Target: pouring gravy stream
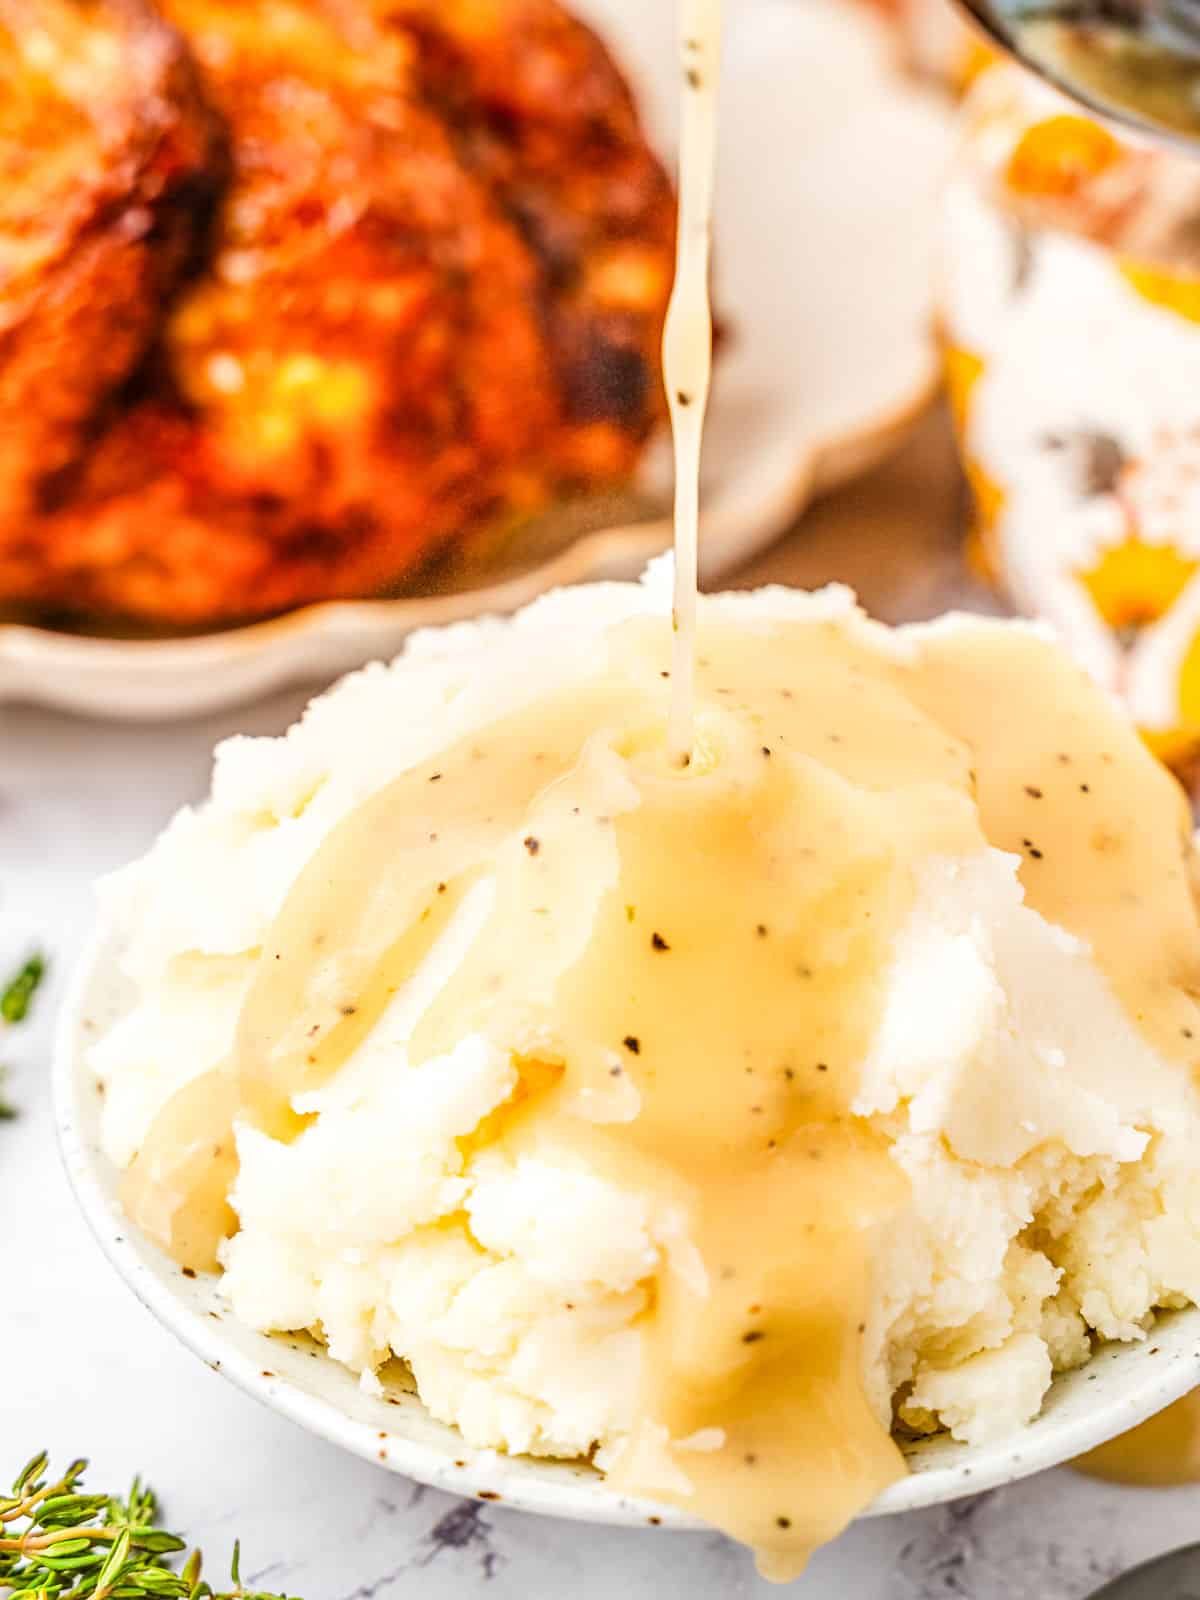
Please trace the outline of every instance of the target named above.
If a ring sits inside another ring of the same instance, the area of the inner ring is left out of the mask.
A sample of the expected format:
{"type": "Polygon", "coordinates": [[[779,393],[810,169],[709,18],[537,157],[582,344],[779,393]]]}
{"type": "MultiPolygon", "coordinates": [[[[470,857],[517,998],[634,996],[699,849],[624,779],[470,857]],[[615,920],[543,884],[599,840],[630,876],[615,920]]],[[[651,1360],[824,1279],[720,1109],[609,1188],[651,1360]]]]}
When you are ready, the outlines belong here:
{"type": "Polygon", "coordinates": [[[677,272],[664,332],[664,376],[672,425],[675,465],[675,584],[673,609],[672,696],[668,739],[673,758],[686,765],[692,750],[702,434],[711,383],[712,349],[710,270],[717,129],[716,104],[719,73],[722,0],[679,0],[682,91],[677,272]]]}

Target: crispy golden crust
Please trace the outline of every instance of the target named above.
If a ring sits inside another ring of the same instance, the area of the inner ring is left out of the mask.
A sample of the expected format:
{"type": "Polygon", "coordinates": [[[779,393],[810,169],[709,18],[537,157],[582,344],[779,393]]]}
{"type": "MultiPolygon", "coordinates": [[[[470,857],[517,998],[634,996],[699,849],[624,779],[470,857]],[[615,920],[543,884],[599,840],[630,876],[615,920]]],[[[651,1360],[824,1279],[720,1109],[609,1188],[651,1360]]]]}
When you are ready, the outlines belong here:
{"type": "Polygon", "coordinates": [[[463,162],[483,177],[534,253],[539,269],[540,304],[563,394],[565,421],[560,447],[567,471],[619,470],[632,466],[638,445],[662,411],[658,369],[663,313],[671,285],[676,206],[670,183],[645,143],[630,92],[600,40],[552,0],[371,0],[379,19],[408,33],[418,48],[420,89],[444,116],[463,162]]]}
{"type": "Polygon", "coordinates": [[[29,515],[58,473],[76,458],[100,408],[141,358],[159,322],[159,306],[175,284],[203,226],[205,201],[219,180],[218,125],[204,106],[182,41],[138,0],[0,0],[0,530],[29,515]]]}
{"type": "Polygon", "coordinates": [[[232,170],[201,271],[170,304],[150,356],[105,428],[74,457],[61,504],[0,539],[0,592],[93,611],[189,625],[266,613],[307,600],[379,591],[462,530],[539,507],[565,483],[601,484],[627,473],[657,409],[657,345],[670,274],[670,186],[642,145],[625,89],[593,38],[549,4],[488,7],[495,25],[482,42],[458,32],[433,48],[427,18],[384,16],[364,0],[284,0],[165,0],[161,10],[193,48],[205,94],[223,122],[232,170]],[[521,40],[544,67],[501,108],[497,85],[526,56],[521,40]],[[641,303],[612,302],[622,263],[641,262],[641,303]],[[482,137],[498,117],[505,134],[482,137]]]}

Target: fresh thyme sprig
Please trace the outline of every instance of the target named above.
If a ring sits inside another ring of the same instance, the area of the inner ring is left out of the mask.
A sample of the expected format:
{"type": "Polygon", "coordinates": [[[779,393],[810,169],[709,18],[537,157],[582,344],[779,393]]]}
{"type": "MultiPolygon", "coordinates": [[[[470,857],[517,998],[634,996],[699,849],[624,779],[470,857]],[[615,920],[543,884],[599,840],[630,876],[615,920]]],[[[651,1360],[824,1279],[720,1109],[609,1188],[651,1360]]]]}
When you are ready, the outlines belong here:
{"type": "Polygon", "coordinates": [[[79,1484],[87,1462],[77,1459],[56,1482],[47,1478],[48,1458],[44,1451],[29,1462],[14,1482],[11,1497],[0,1499],[0,1596],[19,1595],[28,1600],[288,1600],[282,1596],[244,1589],[239,1574],[239,1548],[235,1546],[229,1587],[215,1592],[201,1576],[201,1552],[192,1549],[177,1571],[167,1565],[167,1559],[186,1550],[186,1541],[157,1527],[158,1506],[154,1492],[135,1479],[127,1498],[84,1493],[79,1484]]]}
{"type": "MultiPolygon", "coordinates": [[[[27,1017],[34,997],[45,974],[46,964],[44,956],[36,951],[12,977],[0,992],[0,1022],[11,1026],[23,1022],[27,1017]]],[[[0,1092],[0,1120],[7,1120],[16,1116],[16,1108],[0,1092]]],[[[7,1074],[7,1067],[0,1062],[0,1083],[7,1074]]]]}

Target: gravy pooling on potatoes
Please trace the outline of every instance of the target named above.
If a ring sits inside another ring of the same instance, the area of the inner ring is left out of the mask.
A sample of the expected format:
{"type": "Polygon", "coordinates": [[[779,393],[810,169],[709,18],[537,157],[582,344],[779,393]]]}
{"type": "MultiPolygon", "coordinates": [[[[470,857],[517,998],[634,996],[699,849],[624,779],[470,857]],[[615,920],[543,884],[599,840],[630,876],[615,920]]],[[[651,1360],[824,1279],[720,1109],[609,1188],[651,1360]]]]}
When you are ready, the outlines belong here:
{"type": "Polygon", "coordinates": [[[1189,1064],[1197,1059],[1200,942],[1186,867],[1187,815],[1179,792],[1091,684],[1051,646],[1027,632],[983,624],[926,636],[910,656],[886,656],[836,623],[702,621],[698,634],[694,759],[681,770],[665,742],[673,642],[666,624],[643,618],[616,626],[591,683],[547,695],[398,778],[341,821],[301,872],[263,948],[231,1061],[165,1108],[127,1176],[125,1199],[135,1220],[194,1267],[211,1266],[231,1217],[222,1209],[234,1171],[231,1113],[290,1139],[304,1124],[289,1102],[334,1074],[418,967],[476,884],[491,879],[491,906],[465,954],[417,1023],[410,1054],[426,1059],[477,1032],[511,1052],[522,1082],[510,1108],[481,1133],[517,1151],[576,1152],[594,1169],[650,1193],[681,1225],[646,1287],[643,1423],[609,1475],[619,1487],[681,1504],[756,1547],[767,1572],[784,1577],[905,1468],[896,1445],[863,1396],[859,1369],[872,1243],[906,1199],[906,1183],[878,1140],[848,1114],[880,1011],[893,943],[914,900],[916,868],[931,856],[964,856],[992,844],[1018,854],[1029,904],[1089,942],[1126,1009],[1160,1051],[1189,1064]],[[227,1165],[196,1159],[205,1147],[222,1151],[227,1165]]]}

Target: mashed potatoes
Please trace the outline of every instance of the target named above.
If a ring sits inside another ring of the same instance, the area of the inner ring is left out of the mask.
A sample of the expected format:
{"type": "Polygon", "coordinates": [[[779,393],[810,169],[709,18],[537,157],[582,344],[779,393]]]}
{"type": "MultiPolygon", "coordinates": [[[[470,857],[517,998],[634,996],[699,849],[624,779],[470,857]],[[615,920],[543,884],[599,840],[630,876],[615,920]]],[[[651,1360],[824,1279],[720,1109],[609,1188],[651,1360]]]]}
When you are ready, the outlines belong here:
{"type": "MultiPolygon", "coordinates": [[[[1200,1105],[1188,1069],[1134,1026],[1086,943],[1029,907],[1019,874],[1039,857],[1028,838],[1024,855],[993,847],[912,862],[913,898],[888,952],[881,1012],[861,1068],[852,1113],[882,1136],[908,1185],[904,1206],[870,1241],[869,1313],[861,1344],[862,1385],[880,1421],[982,1442],[1035,1416],[1054,1372],[1086,1361],[1094,1338],[1141,1340],[1157,1308],[1200,1300],[1200,1105]]],[[[520,1083],[512,1049],[471,1031],[433,1059],[408,1060],[415,1022],[461,964],[485,913],[481,884],[464,898],[428,956],[332,1077],[295,1100],[306,1125],[289,1143],[243,1126],[232,1203],[241,1227],[222,1248],[225,1287],[237,1316],[260,1330],[314,1328],[365,1383],[393,1352],[409,1362],[425,1404],[477,1446],[610,1459],[635,1423],[648,1286],[666,1254],[686,1258],[683,1213],[561,1151],[513,1151],[490,1133],[520,1083]]],[[[239,1013],[284,897],[331,828],[394,777],[554,688],[586,684],[614,624],[663,611],[662,588],[650,582],[561,592],[514,618],[417,635],[400,661],[358,672],[315,703],[283,739],[234,739],[219,749],[211,800],[178,816],[144,859],[107,882],[102,895],[107,932],[118,939],[133,998],[126,1016],[92,1049],[91,1064],[105,1088],[103,1142],[115,1163],[127,1166],[171,1095],[230,1055],[239,1013]]],[[[866,622],[843,590],[809,596],[774,590],[706,600],[701,616],[746,630],[747,649],[773,619],[832,630],[892,662],[913,661],[960,629],[988,638],[1018,627],[964,619],[894,634],[866,622]]],[[[1146,784],[1163,783],[1146,757],[1146,784]]]]}

